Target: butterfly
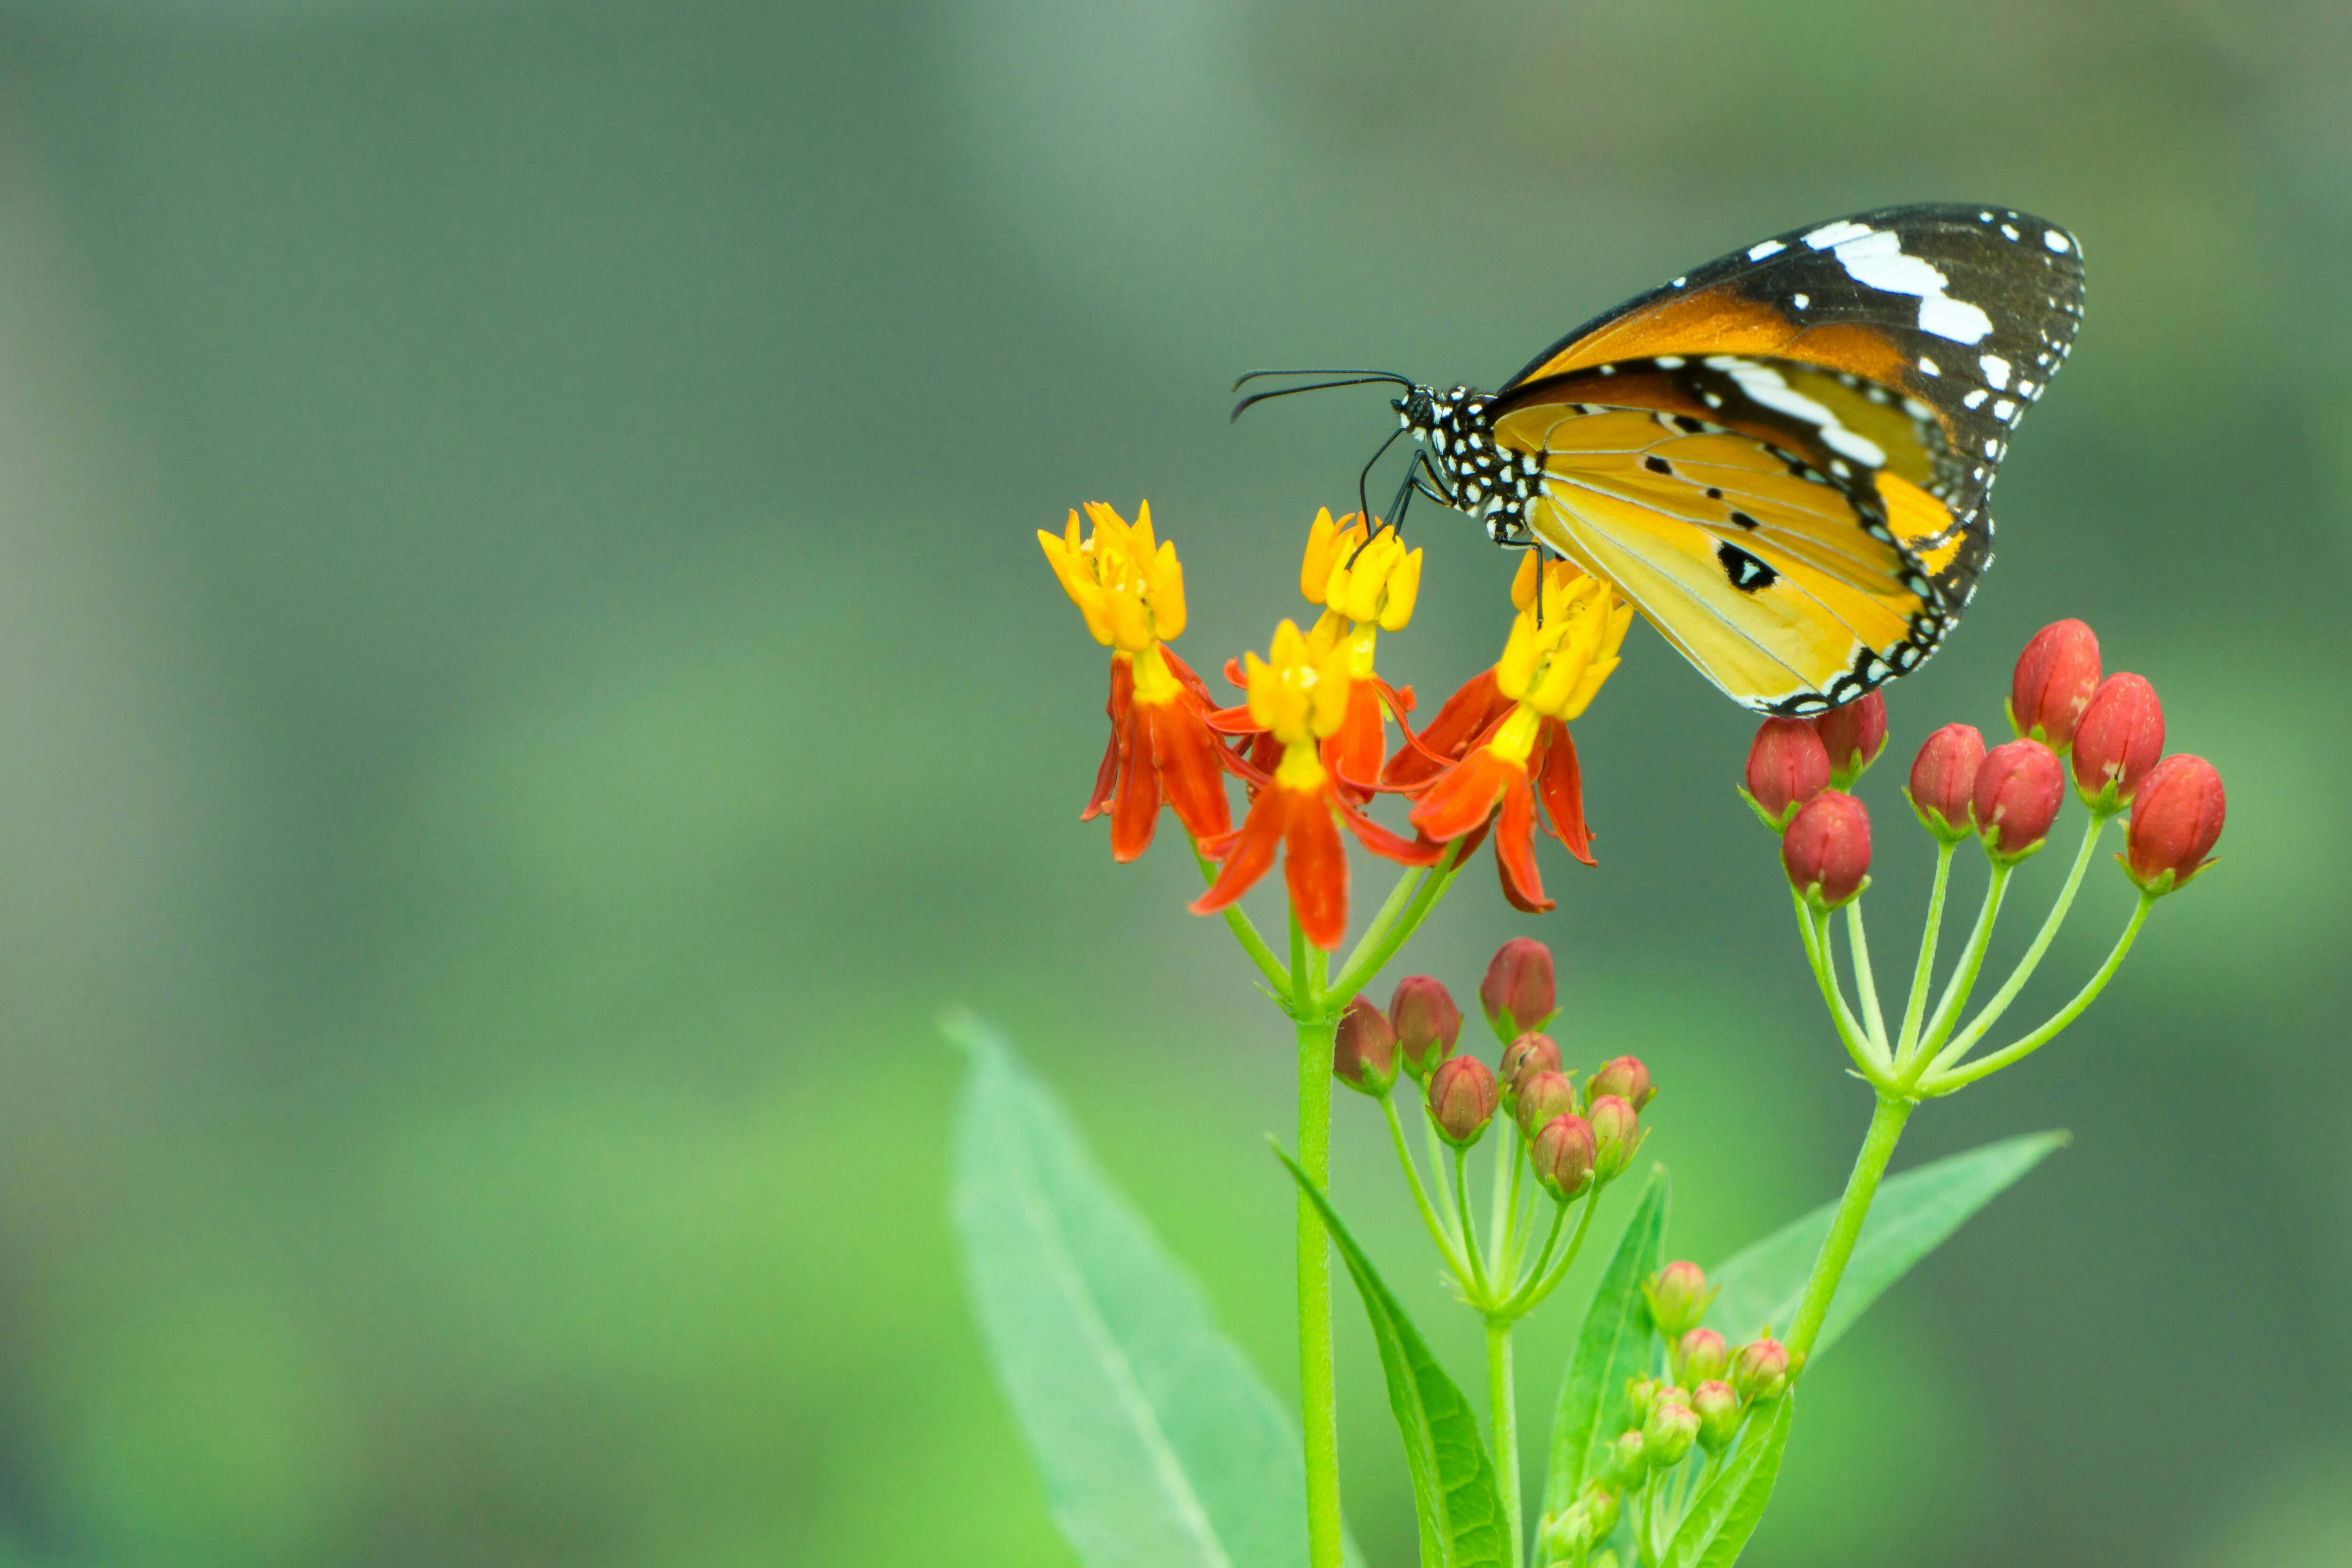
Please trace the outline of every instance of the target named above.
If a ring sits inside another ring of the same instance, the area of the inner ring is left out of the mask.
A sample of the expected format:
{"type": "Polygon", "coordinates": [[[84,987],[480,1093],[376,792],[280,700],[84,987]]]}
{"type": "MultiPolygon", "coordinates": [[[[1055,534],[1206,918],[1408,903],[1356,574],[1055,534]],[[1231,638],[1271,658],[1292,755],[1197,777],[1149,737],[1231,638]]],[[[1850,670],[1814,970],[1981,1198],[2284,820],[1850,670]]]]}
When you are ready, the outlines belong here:
{"type": "Polygon", "coordinates": [[[1745,708],[1794,717],[1842,706],[1926,661],[1954,626],[1991,558],[1990,488],[2017,422],[2066,359],[2083,312],[2082,247],[2066,229],[2009,208],[1920,204],[1861,213],[1759,240],[1579,326],[1492,393],[1460,385],[1442,392],[1391,372],[1251,373],[1342,375],[1401,384],[1399,432],[1420,443],[1391,517],[1418,494],[1480,519],[1496,543],[1543,551],[1608,582],[1703,674],[1745,708]]]}

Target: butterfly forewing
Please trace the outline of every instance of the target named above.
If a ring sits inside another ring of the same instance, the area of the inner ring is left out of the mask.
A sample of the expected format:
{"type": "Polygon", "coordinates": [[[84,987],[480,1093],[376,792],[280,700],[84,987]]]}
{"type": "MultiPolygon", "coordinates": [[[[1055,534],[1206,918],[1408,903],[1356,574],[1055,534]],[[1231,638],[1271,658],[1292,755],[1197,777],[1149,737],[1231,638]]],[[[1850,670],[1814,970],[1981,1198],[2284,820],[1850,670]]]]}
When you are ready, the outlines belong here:
{"type": "Polygon", "coordinates": [[[1682,651],[1736,699],[1759,710],[1803,713],[1848,700],[1926,658],[1965,604],[1990,552],[1986,497],[2014,424],[2066,356],[2081,310],[2080,245],[2056,226],[2001,207],[1917,206],[1861,214],[1755,243],[1594,321],[1541,355],[1496,395],[1491,415],[1498,447],[1540,457],[1544,476],[1525,521],[1539,540],[1615,583],[1682,651]]]}
{"type": "Polygon", "coordinates": [[[1962,518],[1978,511],[2021,409],[2038,398],[2070,349],[2084,310],[2080,242],[2058,225],[2006,208],[1969,205],[1927,205],[1875,210],[1785,233],[1723,257],[1585,324],[1532,361],[1504,386],[1504,397],[1549,378],[1612,362],[1669,355],[1741,354],[1793,361],[1848,374],[1923,404],[1942,426],[1952,460],[1938,479],[1937,497],[1962,518]]]}

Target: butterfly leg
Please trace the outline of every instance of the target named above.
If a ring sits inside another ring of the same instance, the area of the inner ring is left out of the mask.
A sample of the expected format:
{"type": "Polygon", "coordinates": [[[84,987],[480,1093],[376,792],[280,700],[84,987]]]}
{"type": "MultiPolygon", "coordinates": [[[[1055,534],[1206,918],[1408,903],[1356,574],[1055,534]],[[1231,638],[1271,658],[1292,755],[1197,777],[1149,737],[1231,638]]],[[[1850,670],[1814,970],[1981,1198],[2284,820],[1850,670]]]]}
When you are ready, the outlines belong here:
{"type": "MultiPolygon", "coordinates": [[[[1356,560],[1381,532],[1395,530],[1401,533],[1401,525],[1411,498],[1421,483],[1417,468],[1409,468],[1407,476],[1392,500],[1388,516],[1370,528],[1364,540],[1350,555],[1349,564],[1351,570],[1356,560]]],[[[1360,501],[1361,480],[1360,475],[1360,501]]]]}

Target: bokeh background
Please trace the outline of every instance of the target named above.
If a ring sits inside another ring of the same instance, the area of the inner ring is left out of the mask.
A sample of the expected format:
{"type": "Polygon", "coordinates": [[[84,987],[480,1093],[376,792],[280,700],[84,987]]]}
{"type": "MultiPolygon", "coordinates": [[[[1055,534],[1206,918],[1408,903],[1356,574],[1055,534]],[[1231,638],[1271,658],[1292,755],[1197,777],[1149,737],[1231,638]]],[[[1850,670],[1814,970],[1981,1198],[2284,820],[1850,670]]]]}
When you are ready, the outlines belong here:
{"type": "MultiPolygon", "coordinates": [[[[2008,660],[2034,626],[2077,614],[2165,696],[2175,744],[2217,760],[2234,804],[2221,872],[2162,910],[2121,983],[2059,1049],[1916,1120],[1900,1163],[2053,1125],[2077,1141],[1934,1258],[1826,1363],[1756,1563],[2316,1568],[2352,1562],[2352,1068],[2346,1050],[2347,525],[2352,525],[2352,37],[2338,0],[1606,5],[884,0],[865,4],[14,0],[0,10],[0,1545],[24,1564],[1066,1564],[962,1306],[944,1217],[944,1137],[958,1071],[931,1019],[967,1002],[1021,1038],[1272,1382],[1288,1386],[1287,1191],[1260,1139],[1290,1121],[1286,1047],[1172,843],[1123,869],[1076,816],[1101,744],[1104,666],[1031,540],[1076,500],[1148,498],[1189,565],[1192,658],[1207,669],[1294,612],[1297,545],[1389,423],[1376,389],[1276,405],[1229,428],[1225,384],[1255,363],[1372,363],[1489,384],[1576,320],[1758,235],[1889,201],[1982,198],[2051,215],[2084,238],[2092,293],[2080,350],[2006,465],[1999,562],[1949,650],[1891,693],[1895,759],[1864,786],[1880,821],[1880,963],[1915,917],[1930,857],[1895,794],[1908,749],[1948,719],[1998,727],[2008,660]]],[[[1497,940],[1531,931],[1561,955],[1572,1057],[1640,1051],[1665,1083],[1654,1145],[1677,1176],[1675,1251],[1711,1260],[1834,1193],[1868,1109],[1818,1016],[1770,847],[1731,793],[1748,723],[1643,629],[1580,732],[1601,867],[1548,862],[1561,910],[1524,922],[1475,873],[1410,957],[1467,993],[1497,940]]],[[[1420,519],[1424,607],[1383,666],[1433,696],[1493,657],[1507,563],[1443,513],[1420,519]]],[[[1369,1344],[1342,1299],[1349,1507],[1377,1563],[1411,1560],[1410,1502],[1369,1344]]],[[[1472,1365],[1363,1106],[1340,1106],[1339,1193],[1444,1347],[1472,1365]]],[[[2031,1002],[2054,1004],[2096,962],[2130,900],[2102,868],[2031,1002]]],[[[1578,1285],[1531,1331],[1521,1375],[1531,1417],[1551,1394],[1578,1285]]],[[[2027,928],[2060,868],[2036,864],[2012,924],[2027,928]]]]}

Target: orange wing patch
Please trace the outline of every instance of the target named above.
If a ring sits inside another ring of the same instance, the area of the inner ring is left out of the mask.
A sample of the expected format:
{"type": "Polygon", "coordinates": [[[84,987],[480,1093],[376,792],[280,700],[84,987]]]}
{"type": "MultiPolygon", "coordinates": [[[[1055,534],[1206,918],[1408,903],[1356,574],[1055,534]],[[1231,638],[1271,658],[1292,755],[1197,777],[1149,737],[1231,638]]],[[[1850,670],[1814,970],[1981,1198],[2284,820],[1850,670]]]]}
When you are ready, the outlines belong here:
{"type": "Polygon", "coordinates": [[[1965,531],[1956,525],[1949,507],[1899,474],[1881,473],[1877,487],[1885,505],[1888,528],[1930,575],[1941,575],[1956,559],[1965,541],[1965,531]]]}

